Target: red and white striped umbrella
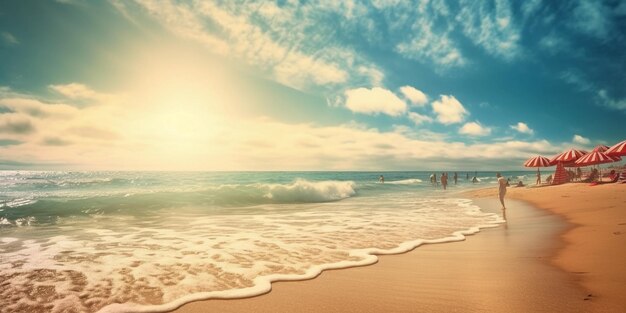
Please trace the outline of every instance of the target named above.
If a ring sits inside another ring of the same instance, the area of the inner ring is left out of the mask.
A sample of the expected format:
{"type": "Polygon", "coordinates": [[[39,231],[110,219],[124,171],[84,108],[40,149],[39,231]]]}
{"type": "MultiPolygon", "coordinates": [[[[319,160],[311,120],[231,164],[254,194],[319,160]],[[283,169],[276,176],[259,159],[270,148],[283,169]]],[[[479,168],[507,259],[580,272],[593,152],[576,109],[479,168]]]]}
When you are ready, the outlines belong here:
{"type": "Polygon", "coordinates": [[[562,153],[555,156],[551,159],[550,160],[550,165],[554,165],[560,162],[565,164],[566,163],[572,163],[577,160],[583,156],[587,154],[587,152],[583,150],[570,149],[562,153]]]}
{"type": "Polygon", "coordinates": [[[575,163],[578,166],[586,166],[607,163],[609,163],[621,160],[621,159],[616,160],[614,157],[611,157],[602,152],[596,151],[594,151],[578,159],[575,163]]]}
{"type": "Polygon", "coordinates": [[[599,145],[595,147],[592,151],[593,152],[597,151],[605,153],[605,151],[609,149],[609,147],[605,145],[599,145]]]}
{"type": "Polygon", "coordinates": [[[625,156],[626,154],[626,140],[623,141],[609,148],[608,150],[604,151],[604,153],[610,156],[625,156]]]}
{"type": "Polygon", "coordinates": [[[540,171],[539,168],[541,167],[545,167],[552,166],[552,164],[550,164],[550,160],[548,158],[541,156],[538,156],[530,158],[524,164],[525,167],[537,167],[538,179],[539,180],[540,171]]]}
{"type": "Polygon", "coordinates": [[[541,156],[536,156],[527,160],[524,164],[525,167],[545,167],[552,166],[549,159],[545,157],[541,156]]]}

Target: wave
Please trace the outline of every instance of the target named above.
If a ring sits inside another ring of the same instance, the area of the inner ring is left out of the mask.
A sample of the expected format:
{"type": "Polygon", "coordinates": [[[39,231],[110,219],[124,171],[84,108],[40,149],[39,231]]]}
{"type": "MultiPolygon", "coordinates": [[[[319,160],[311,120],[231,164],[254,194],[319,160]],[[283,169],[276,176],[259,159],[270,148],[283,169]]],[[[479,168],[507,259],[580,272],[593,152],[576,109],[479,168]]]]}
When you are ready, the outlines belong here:
{"type": "Polygon", "coordinates": [[[424,244],[459,241],[485,227],[494,227],[503,221],[497,214],[484,213],[469,200],[457,199],[415,199],[412,192],[372,199],[356,198],[353,206],[332,206],[320,211],[271,212],[257,210],[253,218],[243,218],[239,214],[179,216],[163,216],[154,223],[139,225],[136,220],[100,219],[96,225],[90,221],[74,221],[63,225],[61,233],[36,240],[8,237],[0,238],[0,248],[4,249],[5,267],[0,266],[0,278],[8,282],[7,288],[0,290],[0,305],[11,311],[43,311],[50,298],[55,298],[48,311],[72,311],[109,313],[130,312],[157,312],[170,311],[187,302],[204,299],[248,297],[268,292],[273,282],[314,278],[325,270],[375,264],[379,255],[402,253],[424,244]],[[10,300],[32,290],[32,281],[56,286],[48,298],[40,297],[24,304],[10,300]],[[369,206],[365,213],[361,209],[363,205],[369,206]]]}
{"type": "Polygon", "coordinates": [[[313,182],[300,179],[289,185],[281,184],[271,184],[259,185],[259,189],[268,191],[264,194],[264,198],[275,201],[275,203],[301,203],[334,201],[348,198],[356,194],[354,181],[327,181],[313,182]]]}
{"type": "Polygon", "coordinates": [[[0,200],[0,208],[6,207],[10,208],[22,206],[34,203],[37,201],[31,198],[16,198],[14,199],[0,200]]]}
{"type": "Polygon", "coordinates": [[[423,181],[420,179],[415,178],[411,179],[406,179],[394,181],[389,181],[385,183],[394,184],[404,185],[411,184],[415,184],[420,183],[423,181]]]}
{"type": "Polygon", "coordinates": [[[356,184],[352,181],[308,181],[301,178],[289,184],[249,184],[245,185],[235,184],[217,186],[194,191],[164,191],[142,192],[133,194],[125,192],[107,195],[78,198],[63,197],[47,198],[25,201],[20,199],[4,202],[0,217],[5,220],[4,225],[8,223],[18,226],[18,221],[29,220],[29,224],[40,224],[55,223],[58,218],[73,216],[89,216],[109,214],[145,215],[164,209],[170,209],[178,207],[196,207],[204,209],[209,209],[219,207],[248,207],[257,205],[274,204],[319,203],[337,201],[351,197],[356,194],[356,184]]]}

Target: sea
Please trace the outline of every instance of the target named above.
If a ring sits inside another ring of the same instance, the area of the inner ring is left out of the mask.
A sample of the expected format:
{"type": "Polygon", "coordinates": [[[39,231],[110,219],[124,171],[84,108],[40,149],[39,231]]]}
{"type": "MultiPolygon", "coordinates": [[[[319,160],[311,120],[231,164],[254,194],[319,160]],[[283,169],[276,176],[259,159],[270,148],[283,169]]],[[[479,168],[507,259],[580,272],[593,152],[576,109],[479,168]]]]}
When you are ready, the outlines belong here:
{"type": "MultiPolygon", "coordinates": [[[[440,243],[463,240],[465,236],[505,222],[499,214],[485,212],[462,194],[473,188],[496,187],[495,172],[459,172],[456,185],[451,171],[447,190],[430,183],[431,172],[81,172],[59,171],[0,171],[0,312],[159,312],[171,310],[187,302],[203,299],[248,297],[268,292],[273,281],[311,279],[325,270],[375,264],[378,255],[403,253],[426,243],[440,243]],[[384,184],[379,181],[380,174],[385,177],[384,184]],[[473,175],[480,181],[471,183],[473,175]]],[[[502,172],[512,183],[521,180],[528,185],[534,178],[533,172],[502,172]]]]}

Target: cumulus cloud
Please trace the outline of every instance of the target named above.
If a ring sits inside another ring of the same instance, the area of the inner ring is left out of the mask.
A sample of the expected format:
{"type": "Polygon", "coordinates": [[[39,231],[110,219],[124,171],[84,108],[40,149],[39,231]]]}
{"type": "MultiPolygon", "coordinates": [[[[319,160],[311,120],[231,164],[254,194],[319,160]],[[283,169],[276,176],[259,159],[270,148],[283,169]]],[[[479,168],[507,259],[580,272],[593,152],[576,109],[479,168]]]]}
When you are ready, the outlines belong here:
{"type": "Polygon", "coordinates": [[[577,134],[575,134],[573,138],[573,142],[578,144],[585,145],[589,144],[590,143],[590,139],[589,139],[577,134]]]}
{"type": "Polygon", "coordinates": [[[48,100],[43,100],[31,95],[18,93],[6,88],[0,90],[0,107],[4,108],[0,116],[0,134],[8,136],[6,143],[17,142],[4,151],[13,159],[23,160],[29,155],[32,159],[28,162],[48,161],[55,162],[60,159],[71,158],[70,155],[84,152],[79,150],[69,151],[57,155],[52,153],[44,147],[74,145],[79,149],[88,149],[93,143],[105,147],[105,139],[92,140],[90,136],[81,136],[71,131],[76,129],[80,130],[87,125],[85,133],[97,136],[107,136],[113,132],[104,130],[99,133],[90,129],[111,129],[121,128],[120,125],[132,125],[126,114],[134,109],[117,102],[117,96],[110,96],[102,97],[102,93],[97,92],[82,84],[75,84],[73,89],[61,84],[57,89],[64,94],[66,99],[84,99],[87,104],[103,101],[102,105],[90,105],[82,107],[48,100]],[[40,147],[39,150],[33,147],[40,147]]]}
{"type": "Polygon", "coordinates": [[[23,142],[18,140],[10,139],[0,139],[0,147],[5,146],[9,146],[22,144],[23,142]]]}
{"type": "Polygon", "coordinates": [[[404,86],[400,88],[401,92],[407,100],[408,100],[413,104],[418,106],[422,106],[426,104],[428,100],[427,96],[421,91],[411,86],[404,86]]]}
{"type": "Polygon", "coordinates": [[[82,137],[105,140],[113,140],[118,139],[122,136],[115,131],[89,126],[79,126],[77,127],[73,127],[66,129],[70,133],[82,137]]]}
{"type": "Polygon", "coordinates": [[[469,122],[465,124],[459,129],[459,133],[462,134],[472,136],[485,136],[490,134],[491,133],[491,129],[487,127],[482,126],[480,123],[476,122],[469,122]]]}
{"type": "Polygon", "coordinates": [[[35,128],[29,119],[20,116],[16,116],[13,114],[6,114],[1,116],[0,117],[0,132],[8,134],[13,134],[24,135],[32,133],[35,131],[35,128]]]}
{"type": "Polygon", "coordinates": [[[72,143],[68,141],[58,137],[44,137],[41,143],[44,145],[51,146],[66,146],[71,144],[72,143]]]}
{"type": "Polygon", "coordinates": [[[432,118],[428,116],[423,115],[413,112],[409,112],[408,114],[408,118],[417,126],[427,122],[432,122],[432,118]]]}
{"type": "Polygon", "coordinates": [[[458,123],[462,122],[469,113],[459,101],[453,96],[441,95],[440,99],[432,103],[433,110],[437,115],[437,120],[444,124],[451,124],[458,123]]]}
{"type": "Polygon", "coordinates": [[[104,101],[110,96],[105,94],[97,92],[85,85],[77,83],[68,83],[70,84],[50,85],[49,84],[49,88],[54,91],[67,98],[75,100],[89,100],[104,101]]]}
{"type": "MultiPolygon", "coordinates": [[[[561,145],[542,140],[518,142],[476,143],[450,142],[445,135],[424,130],[417,131],[405,126],[394,127],[390,132],[355,123],[322,126],[311,123],[287,123],[269,119],[223,116],[195,111],[189,115],[176,107],[166,108],[163,112],[114,103],[77,108],[61,104],[41,103],[42,112],[50,113],[41,117],[31,117],[23,112],[0,114],[3,118],[10,114],[21,114],[22,118],[29,119],[38,128],[47,131],[13,136],[23,144],[2,146],[3,159],[18,160],[32,164],[65,164],[68,168],[83,169],[117,169],[147,170],[154,169],[185,170],[300,170],[415,169],[415,164],[423,164],[423,170],[435,164],[458,164],[459,160],[490,159],[494,163],[510,164],[511,160],[518,160],[537,153],[552,154],[565,148],[561,145]],[[48,111],[48,107],[57,106],[73,108],[63,116],[48,111]]],[[[8,101],[19,111],[25,107],[16,104],[35,100],[27,98],[8,101]]],[[[128,103],[138,103],[136,98],[128,103]]],[[[12,168],[23,166],[15,163],[12,168]]],[[[469,130],[473,134],[482,132],[469,130]]],[[[409,114],[409,118],[418,116],[409,114]]]]}
{"type": "Polygon", "coordinates": [[[22,116],[22,118],[30,117],[39,119],[44,118],[67,118],[77,113],[78,109],[72,106],[65,104],[55,104],[45,103],[36,99],[17,94],[10,94],[5,98],[0,98],[0,106],[4,107],[10,112],[14,113],[13,116],[22,116]]]}
{"type": "Polygon", "coordinates": [[[371,88],[373,89],[363,88],[358,88],[345,91],[346,101],[345,105],[350,110],[354,112],[366,114],[372,114],[383,113],[392,116],[398,116],[404,113],[407,108],[406,103],[399,98],[392,92],[386,89],[378,87],[371,88]]]}
{"type": "Polygon", "coordinates": [[[530,134],[531,136],[534,132],[534,130],[530,128],[529,128],[527,124],[522,122],[519,122],[515,125],[510,125],[510,129],[511,128],[521,133],[530,134]]]}

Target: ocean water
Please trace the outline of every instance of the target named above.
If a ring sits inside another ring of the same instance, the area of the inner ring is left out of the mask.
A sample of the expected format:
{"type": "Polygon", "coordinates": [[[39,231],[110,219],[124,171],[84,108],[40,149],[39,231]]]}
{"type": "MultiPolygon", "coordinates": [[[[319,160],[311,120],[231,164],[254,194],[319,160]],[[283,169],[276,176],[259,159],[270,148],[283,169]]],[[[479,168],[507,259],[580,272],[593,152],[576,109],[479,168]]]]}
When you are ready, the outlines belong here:
{"type": "MultiPolygon", "coordinates": [[[[478,173],[479,183],[467,182],[465,172],[460,173],[457,186],[451,181],[447,191],[432,185],[427,172],[70,172],[0,171],[0,312],[148,312],[169,310],[189,301],[216,297],[229,298],[249,296],[268,292],[272,281],[308,279],[325,269],[350,267],[375,263],[378,255],[406,252],[424,243],[458,241],[484,227],[493,227],[504,221],[498,215],[484,212],[460,195],[460,191],[496,185],[495,173],[478,173]],[[385,176],[385,184],[377,182],[380,174],[385,176]]],[[[520,179],[527,183],[534,177],[532,172],[503,173],[513,181],[520,179]]]]}

